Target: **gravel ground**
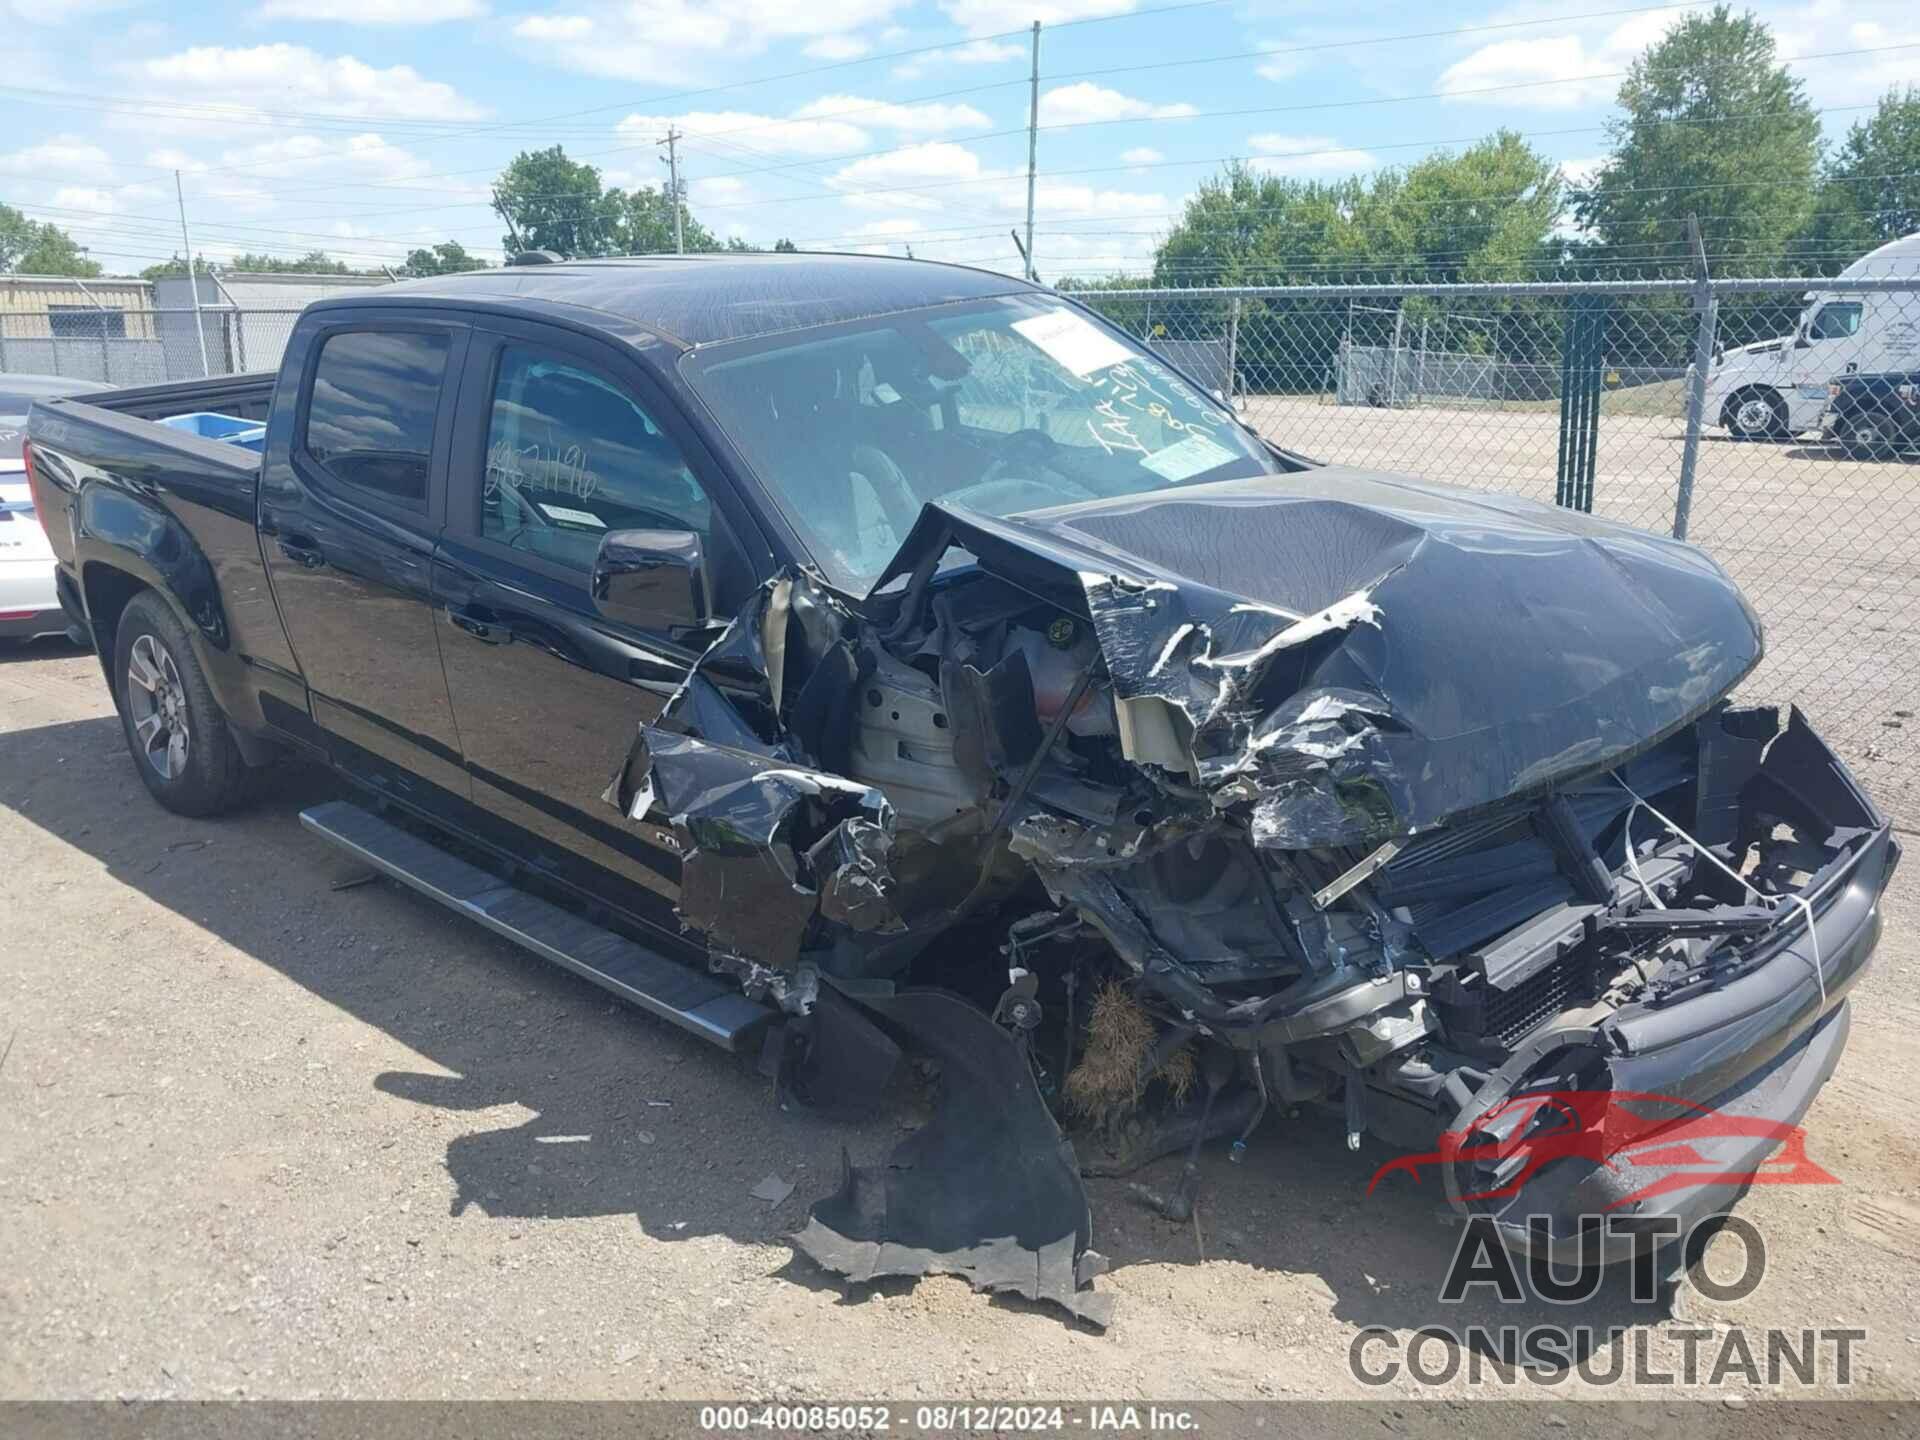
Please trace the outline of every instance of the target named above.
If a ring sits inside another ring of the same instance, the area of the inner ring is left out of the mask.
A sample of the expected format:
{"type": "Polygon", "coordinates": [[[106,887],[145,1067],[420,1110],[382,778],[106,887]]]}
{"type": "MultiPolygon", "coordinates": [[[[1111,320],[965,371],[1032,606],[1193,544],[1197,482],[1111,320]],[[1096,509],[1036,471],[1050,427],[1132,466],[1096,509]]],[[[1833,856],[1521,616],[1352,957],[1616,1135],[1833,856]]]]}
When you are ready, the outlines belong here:
{"type": "MultiPolygon", "coordinates": [[[[1269,1121],[1241,1166],[1209,1152],[1198,1225],[1172,1226],[1146,1213],[1118,1182],[1092,1185],[1097,1245],[1113,1258],[1119,1317],[1104,1335],[945,1278],[845,1288],[793,1255],[780,1238],[835,1179],[842,1149],[870,1160],[924,1111],[910,1089],[860,1126],[778,1111],[750,1062],[717,1053],[384,881],[336,891],[355,869],[297,825],[297,810],[336,791],[324,773],[289,768],[249,812],[211,823],[161,812],[137,781],[93,658],[43,646],[0,657],[0,1077],[0,1394],[9,1397],[1178,1397],[1200,1400],[1371,1394],[1348,1374],[1348,1346],[1360,1328],[1553,1321],[1634,1327],[1658,1363],[1675,1363],[1678,1325],[1865,1326],[1853,1395],[1920,1396],[1920,1116],[1904,1103],[1920,1061],[1915,865],[1895,883],[1881,955],[1858,990],[1851,1048],[1808,1120],[1809,1150],[1842,1184],[1756,1190],[1742,1209],[1768,1239],[1772,1266],[1755,1294],[1725,1306],[1689,1292],[1674,1315],[1632,1304],[1619,1282],[1578,1308],[1442,1306],[1435,1296],[1452,1240],[1429,1191],[1398,1183],[1368,1199],[1365,1182],[1386,1151],[1345,1152],[1336,1126],[1312,1117],[1269,1121]],[[777,1206],[748,1194],[768,1174],[797,1187],[777,1206]]],[[[1142,1178],[1165,1188],[1178,1164],[1165,1161],[1142,1178]]],[[[1586,1399],[1610,1395],[1574,1379],[1560,1387],[1586,1399]]]]}

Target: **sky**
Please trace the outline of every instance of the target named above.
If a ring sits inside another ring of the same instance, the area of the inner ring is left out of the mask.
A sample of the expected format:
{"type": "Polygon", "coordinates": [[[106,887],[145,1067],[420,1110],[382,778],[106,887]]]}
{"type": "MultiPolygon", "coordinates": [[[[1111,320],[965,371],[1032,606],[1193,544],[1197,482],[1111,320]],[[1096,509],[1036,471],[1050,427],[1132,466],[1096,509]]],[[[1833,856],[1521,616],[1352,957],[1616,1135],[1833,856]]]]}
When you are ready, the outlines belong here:
{"type": "MultiPolygon", "coordinates": [[[[258,0],[0,0],[11,60],[0,88],[0,200],[70,231],[110,273],[132,273],[181,251],[176,169],[195,249],[219,261],[244,250],[294,256],[318,247],[359,266],[400,265],[409,249],[450,239],[497,261],[504,229],[488,206],[488,184],[519,150],[557,145],[600,168],[608,185],[660,184],[667,174],[660,137],[675,127],[692,210],[714,232],[768,247],[783,236],[808,249],[876,250],[1020,270],[1011,231],[1025,224],[1032,21],[1041,21],[1035,261],[1042,278],[1141,271],[1199,183],[1233,157],[1287,176],[1330,178],[1402,165],[1507,126],[1578,177],[1598,162],[1622,70],[1691,6],[1593,0],[1428,6],[1353,0],[1337,5],[1225,0],[258,0]]],[[[1890,86],[1920,82],[1920,10],[1909,0],[1789,0],[1750,7],[1770,24],[1835,143],[1890,86]]]]}

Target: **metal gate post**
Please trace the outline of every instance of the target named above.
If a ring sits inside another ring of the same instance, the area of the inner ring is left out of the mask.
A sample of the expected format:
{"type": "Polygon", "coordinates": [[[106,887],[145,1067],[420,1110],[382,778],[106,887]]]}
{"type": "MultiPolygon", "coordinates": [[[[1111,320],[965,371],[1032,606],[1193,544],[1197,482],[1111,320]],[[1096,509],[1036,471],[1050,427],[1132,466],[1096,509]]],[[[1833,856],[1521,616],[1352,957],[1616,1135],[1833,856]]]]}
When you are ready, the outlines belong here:
{"type": "Polygon", "coordinates": [[[1230,303],[1230,309],[1226,376],[1227,384],[1226,398],[1229,405],[1235,406],[1237,392],[1237,342],[1242,310],[1242,299],[1236,296],[1230,303]]]}
{"type": "Polygon", "coordinates": [[[1689,373],[1688,398],[1685,434],[1672,531],[1673,538],[1684,541],[1687,537],[1704,415],[1705,393],[1717,335],[1717,298],[1713,292],[1697,217],[1689,215],[1687,224],[1695,253],[1695,279],[1693,297],[1698,323],[1694,357],[1689,373]]]}
{"type": "Polygon", "coordinates": [[[1569,307],[1567,331],[1563,344],[1561,375],[1562,383],[1556,504],[1588,512],[1593,507],[1600,399],[1603,388],[1603,361],[1609,316],[1609,299],[1606,295],[1575,294],[1569,307]]]}

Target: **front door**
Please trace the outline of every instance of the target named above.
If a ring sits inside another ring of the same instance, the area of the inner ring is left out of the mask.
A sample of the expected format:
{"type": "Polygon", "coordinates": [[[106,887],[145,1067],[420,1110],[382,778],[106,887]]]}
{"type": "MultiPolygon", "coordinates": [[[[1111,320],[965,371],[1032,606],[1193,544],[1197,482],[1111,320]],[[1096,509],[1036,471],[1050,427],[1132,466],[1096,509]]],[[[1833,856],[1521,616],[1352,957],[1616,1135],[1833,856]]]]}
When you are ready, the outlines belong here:
{"type": "Polygon", "coordinates": [[[507,333],[477,332],[468,364],[462,429],[449,486],[449,514],[434,569],[440,648],[476,806],[513,837],[493,836],[528,863],[677,934],[670,908],[678,893],[678,859],[669,830],[626,820],[602,798],[641,724],[653,719],[758,576],[691,460],[699,453],[634,363],[585,341],[531,327],[507,333]],[[588,597],[589,574],[602,535],[625,528],[677,528],[700,532],[715,580],[715,625],[678,634],[633,632],[601,618],[588,597]]]}
{"type": "Polygon", "coordinates": [[[431,318],[401,319],[384,310],[379,317],[344,318],[313,335],[303,370],[290,445],[272,447],[261,478],[261,542],[278,608],[309,689],[312,714],[337,764],[404,801],[443,814],[465,801],[468,790],[436,642],[431,589],[432,552],[443,517],[446,461],[453,424],[453,382],[462,373],[466,328],[431,318]]]}

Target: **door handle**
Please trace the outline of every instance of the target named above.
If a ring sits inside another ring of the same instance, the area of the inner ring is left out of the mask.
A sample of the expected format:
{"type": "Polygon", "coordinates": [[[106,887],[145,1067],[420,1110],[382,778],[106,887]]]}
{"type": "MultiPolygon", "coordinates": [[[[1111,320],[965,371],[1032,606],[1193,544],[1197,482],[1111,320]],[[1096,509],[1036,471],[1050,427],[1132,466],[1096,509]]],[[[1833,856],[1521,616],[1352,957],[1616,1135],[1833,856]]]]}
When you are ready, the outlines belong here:
{"type": "Polygon", "coordinates": [[[479,607],[472,608],[449,606],[447,612],[450,622],[459,629],[484,643],[495,644],[510,643],[513,638],[511,629],[498,621],[492,612],[479,607]]]}
{"type": "Polygon", "coordinates": [[[325,557],[319,547],[303,536],[279,538],[278,545],[283,555],[309,569],[316,569],[325,565],[325,557]]]}

